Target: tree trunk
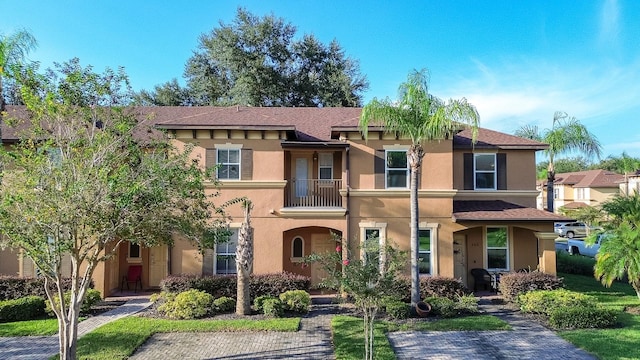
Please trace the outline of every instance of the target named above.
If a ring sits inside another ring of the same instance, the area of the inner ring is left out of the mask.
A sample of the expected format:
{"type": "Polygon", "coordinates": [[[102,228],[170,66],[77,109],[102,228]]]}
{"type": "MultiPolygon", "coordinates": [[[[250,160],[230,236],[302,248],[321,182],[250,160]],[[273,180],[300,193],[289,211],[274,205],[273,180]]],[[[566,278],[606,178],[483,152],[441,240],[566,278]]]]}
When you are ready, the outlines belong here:
{"type": "Polygon", "coordinates": [[[554,190],[555,172],[553,171],[548,171],[547,176],[547,211],[554,213],[554,190]]]}
{"type": "Polygon", "coordinates": [[[244,220],[240,228],[238,236],[238,243],[236,249],[237,288],[236,314],[241,315],[251,315],[250,276],[252,272],[253,256],[253,230],[250,223],[250,212],[252,208],[252,203],[248,200],[244,200],[243,204],[244,210],[244,220]]]}
{"type": "Polygon", "coordinates": [[[424,152],[420,145],[412,145],[408,152],[408,157],[410,168],[410,243],[411,275],[411,308],[415,309],[416,304],[421,301],[420,296],[419,267],[419,213],[418,190],[418,180],[420,167],[424,152]]]}
{"type": "MultiPolygon", "coordinates": [[[[72,285],[70,300],[68,304],[64,299],[64,292],[62,289],[62,278],[58,276],[54,281],[57,289],[55,294],[49,288],[49,278],[45,277],[45,291],[49,300],[52,304],[52,308],[58,320],[59,338],[59,354],[61,360],[76,360],[78,332],[78,324],[80,310],[88,282],[83,282],[79,287],[75,284],[72,285]],[[54,300],[57,296],[60,300],[56,307],[54,300]]],[[[71,278],[77,279],[77,272],[71,278]]]]}

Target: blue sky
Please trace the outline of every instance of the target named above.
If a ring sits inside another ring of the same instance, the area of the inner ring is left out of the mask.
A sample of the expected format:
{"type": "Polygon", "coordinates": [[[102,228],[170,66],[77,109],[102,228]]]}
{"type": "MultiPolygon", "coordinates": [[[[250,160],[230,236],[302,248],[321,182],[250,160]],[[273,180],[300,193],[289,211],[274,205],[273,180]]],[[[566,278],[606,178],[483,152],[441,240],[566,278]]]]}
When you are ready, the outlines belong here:
{"type": "Polygon", "coordinates": [[[198,37],[223,22],[231,22],[239,5],[257,15],[275,14],[297,26],[299,36],[310,32],[326,43],[336,38],[349,57],[359,60],[362,72],[371,83],[364,99],[395,97],[398,86],[412,69],[428,68],[431,74],[430,91],[441,98],[466,98],[479,109],[482,127],[511,133],[524,124],[535,124],[542,128],[550,128],[555,110],[562,110],[579,119],[597,136],[604,148],[603,156],[620,155],[623,151],[640,158],[640,22],[636,20],[640,12],[640,1],[585,1],[563,0],[479,1],[315,1],[144,1],[140,0],[76,1],[0,0],[3,11],[0,33],[7,35],[20,28],[30,30],[39,42],[39,48],[30,55],[30,59],[40,61],[44,67],[76,57],[100,71],[107,67],[124,66],[135,90],[147,89],[174,78],[182,79],[184,65],[197,46],[198,37]]]}

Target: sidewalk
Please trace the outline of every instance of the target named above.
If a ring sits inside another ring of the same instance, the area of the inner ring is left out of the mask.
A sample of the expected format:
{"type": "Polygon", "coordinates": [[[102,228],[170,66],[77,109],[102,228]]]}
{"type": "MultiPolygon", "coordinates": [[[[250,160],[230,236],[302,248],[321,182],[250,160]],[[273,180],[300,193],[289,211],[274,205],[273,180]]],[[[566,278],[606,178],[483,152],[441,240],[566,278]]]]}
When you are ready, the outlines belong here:
{"type": "MultiPolygon", "coordinates": [[[[59,353],[58,334],[50,336],[20,337],[0,337],[0,357],[3,359],[36,360],[47,359],[59,353]]],[[[91,317],[81,322],[78,327],[78,338],[109,322],[134,314],[146,308],[151,305],[148,296],[138,296],[132,298],[125,303],[112,310],[96,316],[91,317]]]]}

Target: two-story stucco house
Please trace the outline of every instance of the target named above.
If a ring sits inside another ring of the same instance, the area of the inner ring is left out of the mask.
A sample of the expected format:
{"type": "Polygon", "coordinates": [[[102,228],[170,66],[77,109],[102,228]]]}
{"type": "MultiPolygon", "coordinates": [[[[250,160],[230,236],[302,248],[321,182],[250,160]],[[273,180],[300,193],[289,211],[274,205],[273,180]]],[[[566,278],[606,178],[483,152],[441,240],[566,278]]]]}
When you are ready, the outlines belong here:
{"type": "MultiPolygon", "coordinates": [[[[556,174],[554,184],[554,211],[557,212],[563,207],[567,209],[574,209],[586,206],[597,206],[618,194],[624,181],[624,175],[613,172],[600,169],[556,174]]],[[[538,209],[546,208],[547,190],[547,181],[538,181],[538,188],[540,192],[538,198],[538,209]]]]}
{"type": "MultiPolygon", "coordinates": [[[[302,266],[301,259],[314,252],[335,251],[336,244],[330,233],[337,234],[346,240],[354,257],[361,242],[371,238],[393,242],[403,249],[409,250],[409,170],[406,154],[410,142],[380,128],[370,128],[368,141],[364,140],[358,129],[361,108],[259,108],[235,107],[156,107],[143,109],[159,129],[167,130],[177,145],[189,143],[196,144],[194,155],[205,166],[218,166],[217,175],[221,183],[218,202],[244,195],[253,201],[252,222],[254,229],[254,273],[269,273],[285,271],[310,276],[315,285],[324,276],[320,268],[302,266]]],[[[555,251],[553,221],[567,220],[557,215],[536,209],[535,152],[546,148],[545,144],[481,128],[475,145],[471,143],[470,132],[462,131],[445,140],[425,144],[425,155],[419,179],[420,237],[420,273],[461,278],[471,286],[470,268],[482,268],[498,271],[513,271],[529,267],[555,274],[555,251]]],[[[140,249],[136,245],[123,244],[115,258],[98,268],[94,276],[95,286],[106,294],[120,288],[119,280],[131,264],[143,264],[143,288],[156,287],[167,274],[191,273],[200,274],[235,274],[233,235],[232,240],[201,256],[193,245],[176,238],[174,245],[140,249]]],[[[241,211],[239,207],[230,209],[232,229],[240,227],[241,211]]]]}

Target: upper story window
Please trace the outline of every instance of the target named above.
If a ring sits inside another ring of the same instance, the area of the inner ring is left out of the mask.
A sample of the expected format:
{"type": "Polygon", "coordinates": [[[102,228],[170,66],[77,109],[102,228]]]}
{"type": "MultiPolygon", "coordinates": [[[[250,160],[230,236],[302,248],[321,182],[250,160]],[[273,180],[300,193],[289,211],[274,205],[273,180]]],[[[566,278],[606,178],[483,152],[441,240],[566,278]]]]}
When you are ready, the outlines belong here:
{"type": "Polygon", "coordinates": [[[219,166],[217,170],[217,175],[218,179],[225,180],[240,180],[240,169],[241,164],[240,149],[217,149],[217,157],[219,166]]]}
{"type": "Polygon", "coordinates": [[[487,227],[486,234],[486,245],[487,267],[490,270],[509,270],[509,245],[507,229],[506,227],[487,227]]]}
{"type": "Polygon", "coordinates": [[[556,187],[554,189],[554,199],[559,199],[560,197],[560,189],[556,187]]]}
{"type": "Polygon", "coordinates": [[[409,188],[409,172],[410,172],[406,150],[386,150],[385,174],[386,176],[386,188],[409,188]]]}
{"type": "Polygon", "coordinates": [[[478,190],[496,190],[496,154],[474,154],[474,167],[475,189],[478,190]]]}
{"type": "Polygon", "coordinates": [[[576,188],[575,191],[575,199],[579,200],[583,200],[586,199],[585,194],[585,188],[576,188]]]}
{"type": "Polygon", "coordinates": [[[333,153],[320,153],[318,157],[318,163],[319,167],[318,172],[318,178],[320,179],[329,180],[333,179],[333,153]]]}

